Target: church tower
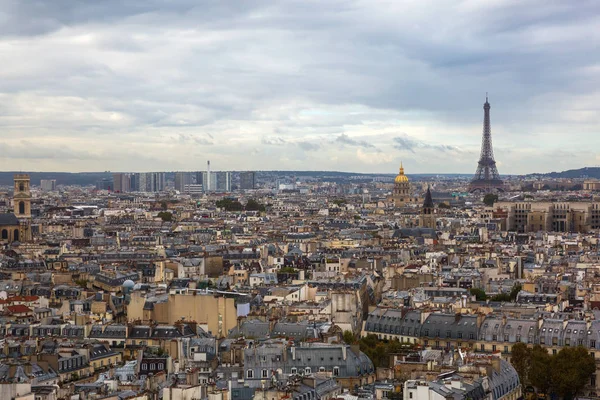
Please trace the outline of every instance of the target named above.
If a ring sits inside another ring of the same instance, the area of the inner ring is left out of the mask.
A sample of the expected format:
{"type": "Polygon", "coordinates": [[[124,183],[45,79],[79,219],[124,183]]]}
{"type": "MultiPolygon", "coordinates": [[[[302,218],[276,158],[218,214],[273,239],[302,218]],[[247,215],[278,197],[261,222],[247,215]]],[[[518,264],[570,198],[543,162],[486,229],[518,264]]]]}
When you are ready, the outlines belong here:
{"type": "Polygon", "coordinates": [[[423,206],[419,220],[419,226],[426,228],[436,229],[437,224],[436,223],[436,218],[435,214],[434,205],[430,189],[428,186],[423,206]]]}
{"type": "Polygon", "coordinates": [[[410,202],[410,183],[408,178],[405,174],[402,162],[399,169],[399,174],[395,178],[394,183],[393,196],[392,194],[393,202],[395,207],[402,207],[406,204],[410,202]]]}
{"type": "Polygon", "coordinates": [[[29,175],[25,174],[14,174],[14,194],[13,198],[14,208],[14,213],[19,219],[26,218],[31,218],[31,200],[30,183],[30,179],[29,175]]]}
{"type": "Polygon", "coordinates": [[[30,179],[28,174],[14,174],[14,187],[13,204],[14,214],[20,222],[20,233],[13,236],[13,240],[18,241],[26,241],[31,240],[31,202],[30,179]]]}

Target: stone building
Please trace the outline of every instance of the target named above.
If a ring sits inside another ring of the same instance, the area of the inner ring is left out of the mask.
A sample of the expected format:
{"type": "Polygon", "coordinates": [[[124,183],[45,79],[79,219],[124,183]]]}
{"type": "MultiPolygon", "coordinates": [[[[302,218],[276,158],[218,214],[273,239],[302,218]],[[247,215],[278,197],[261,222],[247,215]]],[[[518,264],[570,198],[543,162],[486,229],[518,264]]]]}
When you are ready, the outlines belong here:
{"type": "Polygon", "coordinates": [[[434,205],[430,189],[428,186],[419,220],[420,227],[428,228],[432,229],[436,229],[437,225],[434,205]]]}
{"type": "Polygon", "coordinates": [[[504,219],[503,223],[508,231],[527,232],[549,231],[552,232],[587,232],[594,229],[600,229],[600,202],[497,202],[494,206],[494,216],[502,216],[504,219]]]}

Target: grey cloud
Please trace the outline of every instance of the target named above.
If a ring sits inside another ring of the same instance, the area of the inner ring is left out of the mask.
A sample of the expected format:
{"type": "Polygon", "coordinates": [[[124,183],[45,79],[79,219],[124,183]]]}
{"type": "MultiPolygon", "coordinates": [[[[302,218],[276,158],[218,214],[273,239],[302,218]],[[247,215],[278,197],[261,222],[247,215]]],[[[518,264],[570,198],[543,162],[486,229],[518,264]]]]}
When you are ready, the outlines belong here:
{"type": "Polygon", "coordinates": [[[62,160],[95,160],[99,158],[98,155],[86,151],[76,150],[66,146],[41,146],[26,140],[22,140],[17,144],[8,144],[0,141],[0,150],[4,158],[16,159],[39,160],[57,159],[62,160]]]}
{"type": "Polygon", "coordinates": [[[347,134],[343,133],[336,138],[334,142],[344,145],[354,146],[368,148],[376,148],[376,146],[371,143],[368,142],[363,140],[357,140],[350,138],[347,134]]]}
{"type": "Polygon", "coordinates": [[[405,134],[404,136],[398,136],[393,138],[394,143],[394,147],[399,150],[405,150],[414,153],[418,150],[430,150],[446,152],[453,151],[458,152],[461,150],[454,146],[447,145],[441,144],[433,144],[422,141],[409,136],[405,134]]]}
{"type": "Polygon", "coordinates": [[[177,139],[178,143],[186,145],[186,144],[209,145],[214,145],[214,142],[210,139],[204,138],[196,135],[190,134],[185,134],[181,133],[177,135],[177,139]]]}
{"type": "Polygon", "coordinates": [[[319,149],[320,147],[318,144],[305,141],[301,141],[296,143],[298,147],[305,151],[314,151],[319,149]]]}
{"type": "Polygon", "coordinates": [[[261,141],[262,144],[266,145],[281,146],[286,144],[286,140],[281,137],[275,136],[271,137],[263,137],[261,141]]]}
{"type": "MultiPolygon", "coordinates": [[[[593,117],[582,122],[581,110],[595,111],[598,103],[597,36],[588,34],[596,29],[600,6],[597,1],[566,2],[538,0],[527,2],[465,2],[429,0],[414,3],[344,0],[323,2],[250,0],[241,2],[182,0],[28,1],[8,0],[2,4],[4,23],[0,25],[0,58],[10,60],[0,72],[0,126],[14,137],[46,136],[85,138],[91,145],[111,145],[115,135],[136,137],[140,132],[148,132],[148,141],[173,137],[176,143],[206,145],[223,143],[232,138],[248,144],[248,149],[261,145],[283,145],[300,150],[320,148],[309,138],[322,137],[322,144],[336,142],[348,153],[351,147],[376,148],[374,143],[359,139],[389,132],[413,132],[412,126],[424,127],[422,140],[402,135],[393,141],[395,147],[412,153],[419,150],[458,151],[451,146],[434,144],[431,138],[441,129],[464,149],[479,147],[483,96],[489,90],[495,143],[509,145],[517,136],[524,146],[537,145],[536,138],[544,135],[543,149],[570,147],[575,142],[564,135],[577,122],[577,143],[586,142],[592,148],[600,146],[598,121],[593,117]],[[204,135],[179,137],[179,132],[212,132],[204,135]]],[[[249,150],[240,155],[225,146],[216,153],[242,167],[255,162],[249,150]]],[[[531,168],[532,160],[510,164],[513,169],[531,168]]],[[[565,162],[576,164],[582,161],[571,155],[565,162]]],[[[193,156],[179,161],[194,166],[193,156]]],[[[315,158],[315,163],[326,167],[328,162],[315,158]]],[[[539,157],[541,171],[548,161],[539,157]]],[[[330,155],[323,145],[324,158],[330,155]]]]}

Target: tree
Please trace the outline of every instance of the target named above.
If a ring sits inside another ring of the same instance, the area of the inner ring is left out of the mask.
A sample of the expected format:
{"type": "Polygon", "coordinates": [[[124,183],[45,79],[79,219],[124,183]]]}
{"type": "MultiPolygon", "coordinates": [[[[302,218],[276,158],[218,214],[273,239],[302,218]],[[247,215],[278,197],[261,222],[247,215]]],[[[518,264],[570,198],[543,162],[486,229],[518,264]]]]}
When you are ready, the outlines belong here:
{"type": "Polygon", "coordinates": [[[356,339],[354,335],[351,331],[346,330],[343,334],[343,339],[345,343],[350,344],[354,344],[356,341],[356,339]]]}
{"type": "Polygon", "coordinates": [[[228,198],[226,198],[221,200],[216,201],[216,205],[217,207],[225,209],[227,211],[240,211],[244,210],[242,205],[239,201],[228,198]]]}
{"type": "Polygon", "coordinates": [[[551,377],[553,391],[564,399],[570,399],[575,398],[580,390],[583,389],[590,380],[596,369],[594,357],[588,353],[587,349],[581,346],[576,347],[565,347],[552,357],[552,367],[549,372],[551,377]]]}
{"type": "Polygon", "coordinates": [[[551,382],[550,372],[552,359],[547,350],[539,345],[535,344],[530,352],[530,359],[529,368],[527,372],[527,376],[530,383],[542,393],[548,393],[551,382]]]}
{"type": "Polygon", "coordinates": [[[520,283],[516,283],[511,290],[509,294],[510,298],[511,301],[517,300],[516,299],[519,293],[522,289],[522,285],[520,283]]]}
{"type": "Polygon", "coordinates": [[[164,211],[162,211],[158,213],[158,217],[162,219],[163,222],[168,222],[172,221],[173,217],[172,213],[164,211]]]}
{"type": "Polygon", "coordinates": [[[500,293],[491,297],[491,301],[500,302],[507,302],[511,301],[511,299],[510,294],[506,293],[500,293]]]}
{"type": "Polygon", "coordinates": [[[498,200],[498,195],[491,193],[489,193],[485,195],[483,199],[484,204],[490,207],[498,200]]]}
{"type": "Polygon", "coordinates": [[[487,296],[484,290],[477,288],[471,288],[470,290],[470,294],[475,296],[477,301],[485,301],[487,298],[487,296]]]}
{"type": "Polygon", "coordinates": [[[266,209],[264,205],[260,203],[253,199],[249,199],[246,204],[245,209],[248,211],[257,211],[264,212],[266,209]]]}
{"type": "Polygon", "coordinates": [[[524,386],[528,379],[528,372],[531,359],[531,351],[526,344],[522,343],[517,343],[512,347],[511,356],[511,362],[518,374],[521,382],[524,386]]]}

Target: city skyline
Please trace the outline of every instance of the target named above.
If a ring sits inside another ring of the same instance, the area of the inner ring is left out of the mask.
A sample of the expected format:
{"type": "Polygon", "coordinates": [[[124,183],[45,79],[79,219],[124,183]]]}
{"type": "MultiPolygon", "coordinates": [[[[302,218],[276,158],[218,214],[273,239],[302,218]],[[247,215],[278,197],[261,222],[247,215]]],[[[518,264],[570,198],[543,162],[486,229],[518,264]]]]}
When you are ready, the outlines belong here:
{"type": "Polygon", "coordinates": [[[165,3],[105,2],[98,4],[17,3],[1,6],[7,21],[0,28],[0,55],[10,61],[0,73],[1,170],[58,171],[191,171],[201,169],[207,159],[219,161],[219,170],[313,170],[394,174],[402,160],[409,174],[449,172],[474,175],[480,150],[485,92],[489,92],[492,131],[496,161],[502,175],[552,172],[600,164],[597,106],[598,65],[595,59],[599,5],[595,3],[482,1],[398,3],[352,1],[272,3],[260,2],[202,4],[190,1],[165,3]]]}

